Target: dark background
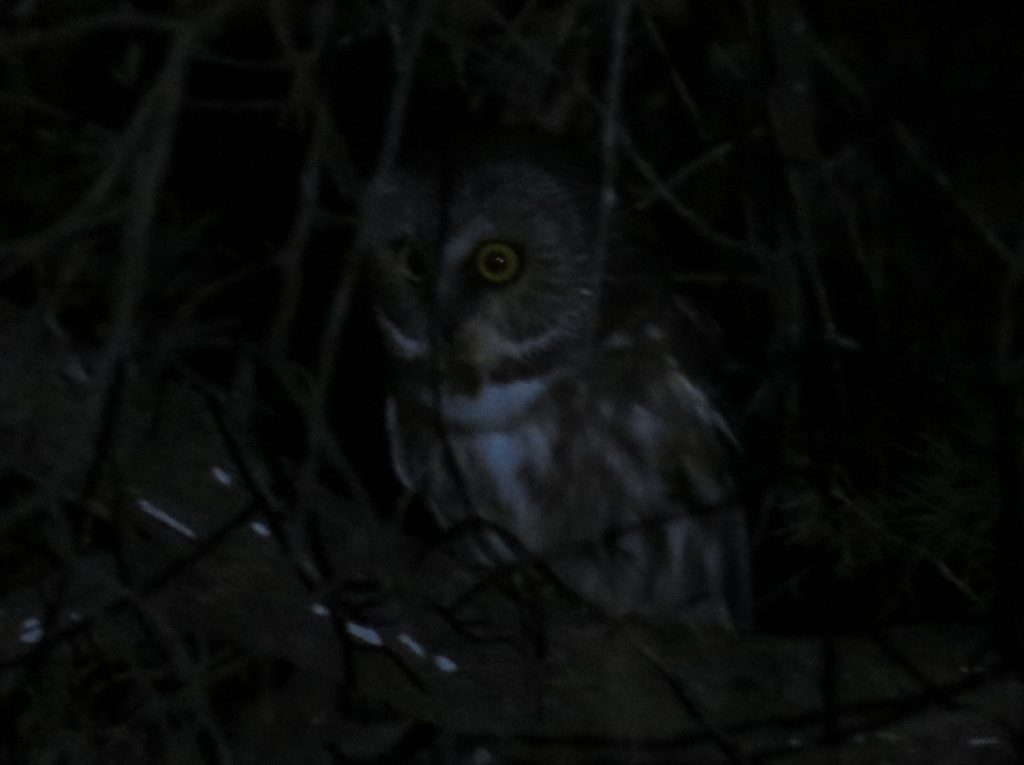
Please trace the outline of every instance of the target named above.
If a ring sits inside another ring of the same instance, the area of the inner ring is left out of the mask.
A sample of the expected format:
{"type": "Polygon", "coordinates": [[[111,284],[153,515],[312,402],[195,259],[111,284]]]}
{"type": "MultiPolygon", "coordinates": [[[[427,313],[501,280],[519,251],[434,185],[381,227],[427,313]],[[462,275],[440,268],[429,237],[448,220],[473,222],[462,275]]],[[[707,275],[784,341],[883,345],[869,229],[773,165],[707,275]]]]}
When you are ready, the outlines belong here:
{"type": "Polygon", "coordinates": [[[614,128],[618,183],[671,259],[665,277],[720,324],[727,352],[720,381],[744,434],[757,562],[757,632],[814,637],[912,624],[974,625],[987,636],[996,667],[1021,671],[1023,593],[1024,205],[1024,53],[1020,12],[1006,3],[866,2],[361,2],[40,2],[11,4],[0,12],[0,640],[0,760],[15,762],[192,761],[277,761],[238,752],[237,701],[256,695],[314,697],[363,748],[335,744],[324,761],[449,760],[436,728],[387,706],[367,719],[350,652],[352,619],[395,625],[412,600],[434,602],[400,573],[408,544],[438,535],[392,483],[382,425],[381,362],[353,249],[361,188],[398,153],[456,147],[464,135],[520,125],[566,135],[601,157],[601,132],[614,128]],[[142,500],[174,510],[191,535],[139,515],[142,500]],[[271,552],[255,552],[239,532],[266,521],[271,552]],[[307,625],[309,599],[331,605],[330,625],[307,625]],[[209,485],[212,465],[232,473],[225,497],[209,485]],[[299,667],[328,679],[286,692],[299,667]],[[194,750],[167,744],[184,729],[196,735],[194,750]],[[26,639],[29,617],[39,619],[40,638],[26,639]]]}

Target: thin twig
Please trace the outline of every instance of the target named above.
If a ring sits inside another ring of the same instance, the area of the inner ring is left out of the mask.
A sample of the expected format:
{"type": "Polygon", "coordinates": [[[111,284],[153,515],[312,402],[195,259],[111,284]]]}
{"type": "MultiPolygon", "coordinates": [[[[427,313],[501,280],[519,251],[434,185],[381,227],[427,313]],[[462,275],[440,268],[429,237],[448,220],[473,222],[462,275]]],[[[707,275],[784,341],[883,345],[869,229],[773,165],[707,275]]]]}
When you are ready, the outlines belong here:
{"type": "Polygon", "coordinates": [[[85,37],[98,33],[113,30],[125,31],[150,30],[171,33],[177,33],[188,26],[185,20],[130,11],[98,14],[46,29],[20,30],[16,32],[0,33],[0,55],[5,55],[30,48],[59,43],[71,38],[85,37]]]}
{"type": "Polygon", "coordinates": [[[948,175],[934,163],[928,160],[924,148],[912,135],[908,129],[902,122],[895,120],[892,125],[893,132],[901,146],[917,168],[923,172],[943,193],[991,252],[999,257],[1012,270],[1019,273],[1024,267],[1024,256],[1009,245],[996,233],[989,221],[955,189],[955,185],[948,175]]]}
{"type": "Polygon", "coordinates": [[[408,40],[402,41],[397,23],[393,22],[391,26],[395,51],[395,68],[398,76],[390,104],[386,130],[378,159],[374,178],[383,177],[392,169],[397,159],[406,120],[406,116],[420,53],[425,39],[433,21],[436,0],[421,0],[418,14],[416,15],[411,33],[408,40]]]}
{"type": "Polygon", "coordinates": [[[602,184],[597,238],[598,260],[603,260],[607,245],[607,239],[616,202],[615,193],[618,139],[620,128],[620,113],[628,33],[633,0],[618,0],[612,20],[611,52],[601,138],[602,184]]]}

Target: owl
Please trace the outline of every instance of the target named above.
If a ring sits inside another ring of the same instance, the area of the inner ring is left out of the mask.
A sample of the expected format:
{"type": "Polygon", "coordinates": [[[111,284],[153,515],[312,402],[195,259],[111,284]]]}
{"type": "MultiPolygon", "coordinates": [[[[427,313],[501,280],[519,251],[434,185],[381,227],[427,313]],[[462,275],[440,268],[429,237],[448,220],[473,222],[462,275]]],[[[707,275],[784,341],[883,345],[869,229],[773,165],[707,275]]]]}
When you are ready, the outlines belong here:
{"type": "Polygon", "coordinates": [[[736,442],[700,371],[704,358],[701,321],[671,290],[625,214],[607,203],[597,165],[555,139],[516,135],[465,143],[439,160],[403,165],[373,180],[363,202],[359,243],[371,276],[373,308],[389,358],[386,421],[394,470],[403,486],[424,496],[444,529],[475,528],[472,559],[490,567],[534,563],[602,612],[734,625],[746,622],[750,609],[748,536],[738,494],[736,442]]]}

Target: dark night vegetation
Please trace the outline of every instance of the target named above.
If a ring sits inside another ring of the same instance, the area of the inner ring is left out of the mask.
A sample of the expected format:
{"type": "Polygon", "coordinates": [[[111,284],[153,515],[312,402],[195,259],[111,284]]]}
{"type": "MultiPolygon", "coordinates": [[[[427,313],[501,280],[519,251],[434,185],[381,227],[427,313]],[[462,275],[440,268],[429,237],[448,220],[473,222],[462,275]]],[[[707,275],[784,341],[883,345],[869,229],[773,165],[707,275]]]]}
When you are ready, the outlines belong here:
{"type": "Polygon", "coordinates": [[[0,11],[0,763],[647,762],[1016,762],[1020,756],[1024,652],[1024,60],[1016,11],[948,3],[573,1],[20,1],[0,11]],[[467,572],[419,502],[395,487],[383,431],[380,357],[353,248],[362,187],[403,151],[458,147],[460,135],[522,125],[572,137],[601,160],[666,252],[666,278],[721,325],[727,360],[720,377],[744,433],[756,566],[757,621],[751,635],[708,635],[699,629],[600,619],[531,571],[467,572]]]}

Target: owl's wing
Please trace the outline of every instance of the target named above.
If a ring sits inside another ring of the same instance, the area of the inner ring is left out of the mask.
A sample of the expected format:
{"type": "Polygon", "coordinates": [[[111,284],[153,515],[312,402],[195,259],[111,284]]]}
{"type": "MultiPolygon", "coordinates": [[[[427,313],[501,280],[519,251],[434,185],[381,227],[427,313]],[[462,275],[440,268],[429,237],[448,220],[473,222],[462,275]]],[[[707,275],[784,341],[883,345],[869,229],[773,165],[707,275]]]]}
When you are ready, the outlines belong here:
{"type": "Polygon", "coordinates": [[[627,440],[649,469],[650,480],[660,483],[660,501],[645,511],[661,519],[656,539],[643,543],[652,546],[646,557],[653,562],[651,593],[654,602],[684,601],[701,618],[736,624],[748,623],[751,611],[750,556],[745,514],[740,497],[740,453],[737,440],[706,379],[693,371],[696,355],[704,353],[691,326],[681,335],[679,316],[661,315],[660,320],[638,312],[603,338],[601,395],[616,401],[627,440]]]}

